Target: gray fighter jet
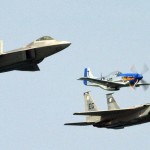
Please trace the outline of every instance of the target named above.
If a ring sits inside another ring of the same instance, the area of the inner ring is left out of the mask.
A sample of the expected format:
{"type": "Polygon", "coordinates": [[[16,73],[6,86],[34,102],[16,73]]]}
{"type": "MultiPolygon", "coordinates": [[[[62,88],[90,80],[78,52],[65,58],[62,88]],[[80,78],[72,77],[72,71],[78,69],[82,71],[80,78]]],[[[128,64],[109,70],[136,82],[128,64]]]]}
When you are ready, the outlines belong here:
{"type": "Polygon", "coordinates": [[[66,41],[59,41],[52,38],[48,36],[45,36],[40,38],[25,46],[15,50],[7,52],[3,52],[3,43],[1,40],[0,45],[0,73],[14,70],[25,71],[38,71],[40,70],[38,66],[38,65],[43,59],[56,53],[68,47],[71,43],[66,41]]]}
{"type": "Polygon", "coordinates": [[[120,109],[120,108],[116,102],[112,95],[114,93],[106,94],[108,107],[108,110],[104,111],[100,111],[96,106],[92,98],[89,93],[90,92],[86,92],[85,94],[84,92],[85,106],[85,112],[74,113],[74,115],[86,115],[86,121],[84,122],[67,123],[64,125],[70,125],[81,126],[92,125],[95,127],[101,128],[116,129],[122,129],[125,127],[136,125],[148,122],[150,122],[150,104],[147,104],[124,109],[120,109]]]}

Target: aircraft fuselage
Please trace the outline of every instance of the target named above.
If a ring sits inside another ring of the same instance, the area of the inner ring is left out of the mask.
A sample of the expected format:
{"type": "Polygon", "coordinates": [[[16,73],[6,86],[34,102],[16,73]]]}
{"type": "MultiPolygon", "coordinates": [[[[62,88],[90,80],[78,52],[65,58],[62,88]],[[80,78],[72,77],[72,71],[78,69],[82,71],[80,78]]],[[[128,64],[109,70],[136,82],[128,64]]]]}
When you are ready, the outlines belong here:
{"type": "Polygon", "coordinates": [[[41,42],[38,41],[37,43],[34,42],[30,44],[25,47],[12,51],[5,53],[0,54],[0,73],[14,70],[27,71],[35,71],[40,70],[34,66],[36,65],[42,61],[43,59],[56,53],[64,49],[70,45],[71,43],[64,41],[56,41],[55,43],[50,41],[51,43],[43,41],[41,42]],[[37,44],[38,42],[38,46],[37,44]]]}
{"type": "Polygon", "coordinates": [[[149,104],[147,105],[143,105],[143,108],[140,110],[134,110],[129,113],[125,113],[121,114],[116,117],[115,116],[108,120],[107,118],[103,118],[101,121],[94,124],[92,125],[95,127],[101,128],[116,129],[124,129],[122,128],[127,127],[140,124],[150,122],[150,106],[149,104]]]}

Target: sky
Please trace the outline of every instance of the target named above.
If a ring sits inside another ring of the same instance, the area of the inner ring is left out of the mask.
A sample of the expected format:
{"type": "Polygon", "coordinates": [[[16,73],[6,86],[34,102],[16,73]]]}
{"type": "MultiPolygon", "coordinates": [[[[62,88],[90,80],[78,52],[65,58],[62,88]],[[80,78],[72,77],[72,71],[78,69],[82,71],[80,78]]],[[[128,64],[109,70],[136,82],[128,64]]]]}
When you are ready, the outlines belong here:
{"type": "MultiPolygon", "coordinates": [[[[7,150],[64,150],[84,150],[98,149],[113,150],[122,149],[120,150],[134,149],[139,150],[144,149],[148,149],[149,143],[149,137],[150,125],[149,123],[126,128],[122,130],[115,130],[103,128],[99,129],[92,126],[82,127],[64,126],[64,123],[71,122],[85,121],[84,116],[72,116],[74,112],[84,111],[83,93],[91,90],[91,94],[99,108],[103,110],[107,110],[106,101],[106,95],[108,92],[96,87],[85,87],[82,82],[77,79],[83,76],[84,67],[90,67],[95,76],[106,75],[113,71],[130,72],[131,65],[135,65],[139,73],[140,73],[144,64],[150,67],[150,1],[147,0],[143,1],[139,0],[135,1],[125,0],[122,1],[118,0],[78,0],[74,1],[64,0],[45,0],[39,1],[33,0],[27,1],[12,0],[11,2],[7,0],[1,0],[0,19],[0,37],[4,42],[4,51],[12,50],[25,45],[45,35],[50,36],[56,39],[69,41],[73,44],[61,52],[47,58],[39,64],[40,72],[25,72],[13,71],[0,74],[0,149],[7,150]]],[[[146,92],[140,87],[134,91],[129,88],[122,88],[120,91],[114,92],[114,96],[121,108],[144,104],[150,102],[149,88],[146,92]]],[[[148,82],[150,82],[149,76],[150,72],[147,72],[143,78],[148,82]]]]}

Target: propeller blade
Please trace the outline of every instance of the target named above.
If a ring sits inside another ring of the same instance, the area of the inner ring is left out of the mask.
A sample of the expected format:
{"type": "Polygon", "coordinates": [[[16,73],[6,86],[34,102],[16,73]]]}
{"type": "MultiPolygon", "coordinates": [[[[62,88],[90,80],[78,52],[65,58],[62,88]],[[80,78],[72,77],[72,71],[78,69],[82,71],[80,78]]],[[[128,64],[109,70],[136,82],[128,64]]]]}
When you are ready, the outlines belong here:
{"type": "Polygon", "coordinates": [[[136,90],[136,86],[139,81],[138,80],[133,84],[135,85],[130,85],[130,86],[132,90],[136,90]]]}
{"type": "Polygon", "coordinates": [[[131,86],[130,87],[134,92],[135,88],[136,87],[131,86]]]}
{"type": "MultiPolygon", "coordinates": [[[[149,87],[149,85],[144,85],[142,86],[144,90],[145,92],[149,87]]],[[[147,83],[143,78],[141,81],[142,84],[146,84],[147,83]]]]}
{"type": "MultiPolygon", "coordinates": [[[[141,74],[144,74],[149,71],[149,69],[147,65],[145,64],[144,64],[142,69],[141,74]]],[[[134,64],[130,69],[133,73],[137,73],[138,72],[134,64]]]]}
{"type": "Polygon", "coordinates": [[[130,69],[133,73],[137,73],[137,70],[134,64],[133,67],[132,65],[130,69]]]}
{"type": "Polygon", "coordinates": [[[144,64],[141,74],[144,74],[149,71],[149,69],[147,65],[145,64],[144,64]]]}

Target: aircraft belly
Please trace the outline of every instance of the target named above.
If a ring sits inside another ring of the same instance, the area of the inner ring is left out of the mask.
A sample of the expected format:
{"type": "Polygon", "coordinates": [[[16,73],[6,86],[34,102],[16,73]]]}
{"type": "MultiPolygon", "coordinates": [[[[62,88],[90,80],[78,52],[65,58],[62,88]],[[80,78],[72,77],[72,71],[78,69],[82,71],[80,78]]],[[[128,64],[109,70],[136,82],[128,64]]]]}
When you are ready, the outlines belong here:
{"type": "Polygon", "coordinates": [[[111,114],[107,116],[103,117],[101,117],[101,121],[94,124],[93,126],[100,128],[109,128],[120,129],[124,127],[125,127],[126,124],[133,120],[135,119],[133,118],[138,118],[138,116],[136,112],[135,113],[131,112],[127,112],[129,113],[123,113],[115,115],[111,115],[111,114]]]}
{"type": "Polygon", "coordinates": [[[14,70],[16,70],[23,67],[30,65],[34,63],[34,64],[38,64],[36,62],[35,50],[33,48],[32,50],[26,51],[21,51],[14,53],[10,53],[5,55],[4,53],[4,55],[0,55],[0,73],[3,72],[14,70]]]}
{"type": "Polygon", "coordinates": [[[121,119],[122,120],[127,120],[125,119],[132,120],[130,119],[135,118],[136,112],[130,111],[131,112],[126,112],[122,113],[112,114],[110,113],[109,115],[105,116],[101,116],[101,120],[103,121],[107,120],[111,120],[115,122],[116,121],[121,119]]]}
{"type": "Polygon", "coordinates": [[[125,122],[123,126],[126,127],[136,125],[145,123],[150,122],[150,116],[144,116],[146,117],[142,117],[135,119],[131,120],[127,122],[125,122]]]}
{"type": "Polygon", "coordinates": [[[113,87],[99,84],[91,84],[91,86],[96,86],[108,91],[118,91],[120,87],[113,87]]]}
{"type": "Polygon", "coordinates": [[[24,67],[32,65],[32,64],[34,64],[27,61],[23,61],[25,62],[20,62],[10,65],[8,65],[4,67],[0,67],[0,73],[14,70],[19,70],[20,68],[24,68],[24,67]]]}
{"type": "Polygon", "coordinates": [[[37,48],[35,49],[36,51],[36,59],[42,59],[49,56],[54,54],[64,49],[66,46],[62,44],[63,45],[55,45],[44,47],[37,48]]]}
{"type": "Polygon", "coordinates": [[[109,121],[110,122],[104,122],[103,124],[101,123],[100,125],[100,123],[97,125],[93,125],[99,128],[103,128],[106,127],[104,128],[115,129],[121,129],[125,127],[136,125],[142,124],[145,123],[150,122],[150,116],[146,116],[142,117],[133,119],[129,120],[131,119],[127,120],[129,119],[125,120],[122,120],[113,122],[109,121]]]}
{"type": "Polygon", "coordinates": [[[24,51],[19,51],[21,52],[7,54],[1,55],[0,56],[0,68],[3,67],[13,64],[17,63],[18,62],[25,61],[26,59],[26,52],[24,51]]]}

